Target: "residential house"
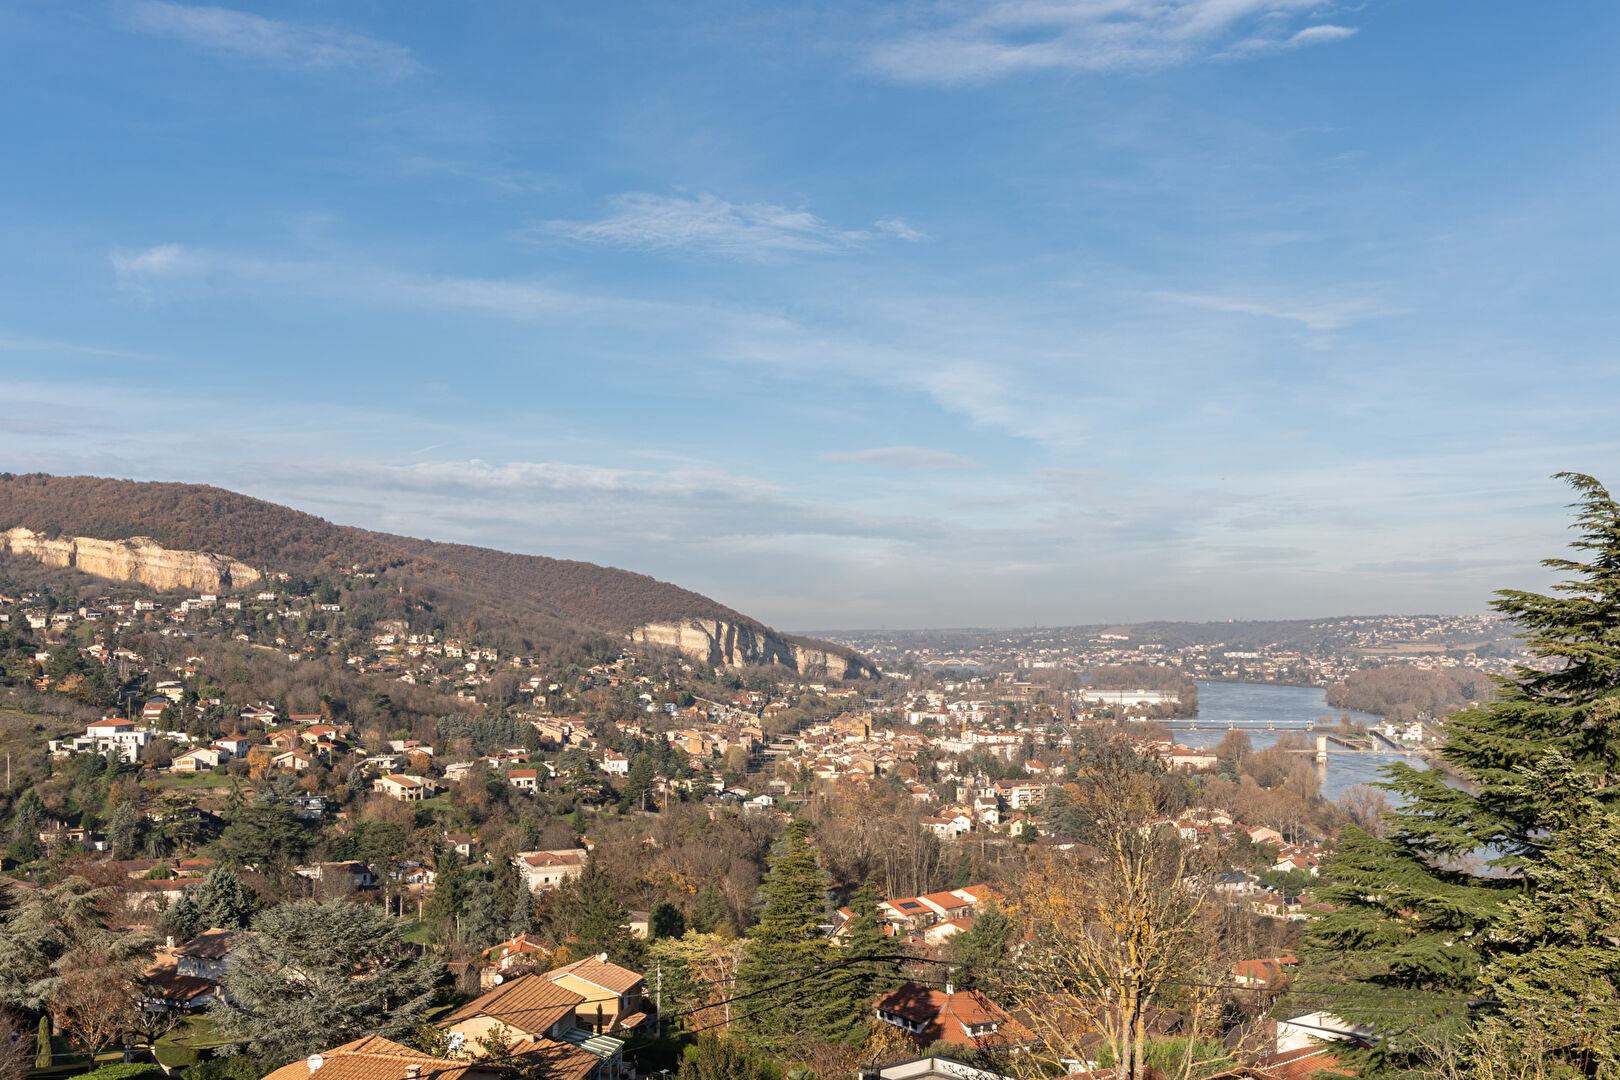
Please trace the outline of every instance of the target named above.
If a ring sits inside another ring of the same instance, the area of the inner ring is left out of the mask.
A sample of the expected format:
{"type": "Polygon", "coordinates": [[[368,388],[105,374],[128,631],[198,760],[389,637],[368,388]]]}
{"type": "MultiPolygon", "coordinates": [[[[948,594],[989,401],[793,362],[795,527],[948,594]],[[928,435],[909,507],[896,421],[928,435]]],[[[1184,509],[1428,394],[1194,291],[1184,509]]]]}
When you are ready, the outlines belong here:
{"type": "Polygon", "coordinates": [[[1292,956],[1274,957],[1242,960],[1233,967],[1233,980],[1236,985],[1248,987],[1278,987],[1288,971],[1297,965],[1297,959],[1292,956]]]}
{"type": "Polygon", "coordinates": [[[271,764],[273,768],[298,772],[308,770],[315,762],[314,756],[307,751],[300,749],[294,749],[273,755],[271,759],[271,764]]]}
{"type": "Polygon", "coordinates": [[[934,910],[942,922],[973,915],[978,902],[971,894],[960,891],[944,891],[916,897],[922,904],[934,910]]]}
{"type": "Polygon", "coordinates": [[[55,755],[88,752],[104,755],[115,754],[123,760],[132,763],[138,760],[140,752],[152,739],[151,729],[114,717],[104,719],[88,726],[84,735],[62,740],[48,741],[48,750],[55,755]]]}
{"type": "Polygon", "coordinates": [[[252,744],[247,738],[235,735],[228,735],[212,741],[211,746],[223,752],[231,758],[238,758],[246,756],[252,744]]]}
{"type": "Polygon", "coordinates": [[[422,801],[433,797],[439,790],[437,785],[430,779],[396,773],[391,773],[377,778],[373,784],[373,790],[402,801],[422,801]]]}
{"type": "Polygon", "coordinates": [[[1004,1074],[970,1066],[949,1058],[927,1057],[898,1063],[877,1070],[875,1080],[1013,1080],[1004,1074]]]}
{"type": "Polygon", "coordinates": [[[217,982],[224,978],[230,956],[246,936],[243,931],[213,927],[174,949],[177,974],[181,976],[202,978],[217,982]]]}
{"type": "Polygon", "coordinates": [[[511,1069],[481,1065],[475,1061],[436,1058],[415,1049],[376,1035],[370,1035],[285,1065],[269,1073],[263,1080],[508,1080],[511,1069]]]}
{"type": "Polygon", "coordinates": [[[513,861],[531,892],[541,892],[560,887],[566,881],[583,874],[588,855],[584,849],[557,849],[517,853],[513,861]]]}
{"type": "Polygon", "coordinates": [[[538,790],[539,783],[538,770],[534,768],[514,768],[507,773],[507,780],[509,785],[519,790],[532,793],[538,790]]]}
{"type": "Polygon", "coordinates": [[[208,771],[222,763],[222,755],[220,751],[212,747],[197,747],[172,758],[171,769],[180,772],[197,772],[208,771]]]}
{"type": "Polygon", "coordinates": [[[1047,785],[1029,780],[1001,780],[993,784],[993,794],[1011,810],[1023,810],[1038,805],[1045,800],[1047,785]]]}
{"type": "Polygon", "coordinates": [[[527,933],[520,933],[515,937],[485,950],[483,954],[484,959],[491,962],[501,971],[507,971],[527,961],[544,960],[549,954],[549,950],[541,943],[528,937],[527,933]]]}
{"type": "Polygon", "coordinates": [[[447,1034],[451,1053],[469,1055],[474,1061],[484,1056],[483,1041],[500,1026],[518,1040],[514,1050],[521,1059],[539,1051],[556,1057],[539,1070],[541,1075],[579,1080],[596,1077],[616,1077],[622,1040],[605,1040],[616,1045],[612,1058],[606,1059],[563,1038],[573,1026],[575,1008],[583,1001],[583,996],[533,973],[503,982],[446,1015],[437,1025],[447,1034]]]}
{"type": "Polygon", "coordinates": [[[294,873],[310,880],[326,883],[333,882],[356,889],[372,888],[379,883],[380,879],[367,864],[357,861],[338,861],[294,868],[294,873]]]}
{"type": "Polygon", "coordinates": [[[608,749],[603,755],[602,764],[603,771],[611,775],[624,776],[628,774],[630,763],[629,757],[608,749]]]}
{"type": "Polygon", "coordinates": [[[582,996],[583,1000],[575,1009],[575,1025],[601,1034],[610,1033],[620,1034],[633,1031],[647,1020],[653,1009],[646,997],[645,980],[640,974],[609,962],[606,953],[601,953],[547,972],[544,978],[582,996]]]}
{"type": "Polygon", "coordinates": [[[975,1048],[1015,1046],[1028,1040],[1029,1032],[1018,1021],[978,990],[956,991],[949,983],[941,990],[909,982],[874,1003],[877,1019],[906,1031],[920,1046],[941,1042],[975,1048]]]}

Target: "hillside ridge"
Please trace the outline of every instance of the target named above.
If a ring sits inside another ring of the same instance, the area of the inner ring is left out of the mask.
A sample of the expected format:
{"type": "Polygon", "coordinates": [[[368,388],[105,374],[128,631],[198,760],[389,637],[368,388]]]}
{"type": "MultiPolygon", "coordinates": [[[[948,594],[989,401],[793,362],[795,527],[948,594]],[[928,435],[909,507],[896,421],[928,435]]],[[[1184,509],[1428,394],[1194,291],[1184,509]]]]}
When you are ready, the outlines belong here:
{"type": "MultiPolygon", "coordinates": [[[[333,523],[312,514],[209,485],[40,474],[0,474],[0,549],[33,556],[45,563],[165,588],[208,587],[203,574],[166,576],[136,569],[127,557],[137,539],[186,566],[225,565],[313,577],[357,566],[390,566],[410,578],[421,606],[451,612],[534,640],[600,633],[665,645],[660,639],[690,637],[665,629],[697,622],[744,646],[718,649],[694,639],[668,643],[695,659],[732,665],[785,664],[805,674],[872,675],[876,670],[854,651],[826,642],[791,640],[752,618],[700,593],[636,572],[584,562],[397,535],[333,523]],[[95,554],[88,562],[74,555],[78,548],[95,554]]],[[[214,581],[251,580],[252,574],[238,570],[214,581]]]]}

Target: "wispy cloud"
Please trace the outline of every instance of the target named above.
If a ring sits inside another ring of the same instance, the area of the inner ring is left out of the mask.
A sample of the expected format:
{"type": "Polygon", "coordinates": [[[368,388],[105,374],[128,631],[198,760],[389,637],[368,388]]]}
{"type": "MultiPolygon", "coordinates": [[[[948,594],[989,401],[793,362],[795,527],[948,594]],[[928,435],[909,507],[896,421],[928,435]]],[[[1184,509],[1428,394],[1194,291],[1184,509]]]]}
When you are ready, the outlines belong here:
{"type": "Polygon", "coordinates": [[[1273,35],[1264,34],[1240,40],[1216,55],[1221,59],[1244,59],[1266,53],[1290,50],[1312,45],[1329,43],[1346,39],[1357,34],[1357,28],[1331,24],[1317,24],[1299,30],[1291,34],[1273,35]]]}
{"type": "Polygon", "coordinates": [[[1353,28],[1323,24],[1293,30],[1298,20],[1327,6],[1318,0],[1002,0],[977,9],[943,1],[925,6],[915,28],[872,49],[867,60],[876,71],[898,81],[928,83],[981,82],[1016,73],[1041,70],[1080,71],[1149,70],[1220,55],[1238,56],[1340,40],[1356,32],[1353,28]]]}
{"type": "Polygon", "coordinates": [[[1155,293],[1159,298],[1183,305],[1228,313],[1252,315],[1299,323],[1310,330],[1325,332],[1341,329],[1350,324],[1398,313],[1397,309],[1374,297],[1354,296],[1327,299],[1281,298],[1274,299],[1202,293],[1155,293]]]}
{"type": "Polygon", "coordinates": [[[824,460],[846,462],[898,469],[917,470],[954,470],[983,468],[982,463],[962,455],[925,447],[909,446],[889,446],[850,451],[830,451],[822,455],[824,460]]]}
{"type": "Polygon", "coordinates": [[[421,67],[408,49],[401,45],[334,28],[283,21],[218,6],[187,5],[160,0],[127,0],[120,8],[126,25],[137,31],[176,39],[220,54],[246,58],[289,69],[313,71],[355,71],[391,80],[412,76],[421,67]]]}
{"type": "Polygon", "coordinates": [[[881,221],[866,229],[840,229],[809,212],[763,203],[732,203],[707,193],[693,196],[632,192],[613,197],[609,215],[593,221],[552,220],[541,224],[533,231],[579,242],[632,248],[678,250],[749,259],[792,253],[833,253],[854,249],[880,237],[918,243],[928,237],[898,218],[881,221]]]}

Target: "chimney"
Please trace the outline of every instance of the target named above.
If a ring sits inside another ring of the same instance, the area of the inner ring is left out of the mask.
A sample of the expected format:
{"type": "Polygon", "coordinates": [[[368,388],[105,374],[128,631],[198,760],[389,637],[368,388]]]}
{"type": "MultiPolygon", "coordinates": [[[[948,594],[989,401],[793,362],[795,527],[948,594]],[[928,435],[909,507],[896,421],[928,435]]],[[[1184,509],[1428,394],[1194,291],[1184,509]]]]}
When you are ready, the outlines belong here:
{"type": "Polygon", "coordinates": [[[947,996],[951,996],[955,993],[953,981],[947,980],[945,984],[944,991],[947,996]]]}
{"type": "Polygon", "coordinates": [[[418,1080],[421,1074],[421,1065],[417,1063],[411,1063],[406,1066],[405,1074],[408,1080],[418,1080]]]}

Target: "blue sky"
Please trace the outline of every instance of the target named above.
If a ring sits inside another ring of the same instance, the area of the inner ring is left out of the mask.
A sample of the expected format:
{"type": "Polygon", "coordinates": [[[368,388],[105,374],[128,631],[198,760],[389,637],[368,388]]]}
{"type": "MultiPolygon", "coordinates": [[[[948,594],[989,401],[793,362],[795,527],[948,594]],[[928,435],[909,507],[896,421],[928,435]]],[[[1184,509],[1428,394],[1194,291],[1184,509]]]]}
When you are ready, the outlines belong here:
{"type": "Polygon", "coordinates": [[[634,568],[699,589],[784,628],[979,625],[1482,610],[1493,588],[1546,583],[1534,562],[1563,544],[1565,491],[1548,474],[1574,468],[1620,485],[1618,165],[1620,7],[1604,3],[1308,3],[1295,0],[922,0],[877,4],[402,5],[356,1],[221,7],[142,0],[67,5],[23,0],[0,7],[0,467],[217,483],[347,523],[634,568]]]}

